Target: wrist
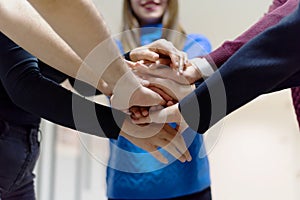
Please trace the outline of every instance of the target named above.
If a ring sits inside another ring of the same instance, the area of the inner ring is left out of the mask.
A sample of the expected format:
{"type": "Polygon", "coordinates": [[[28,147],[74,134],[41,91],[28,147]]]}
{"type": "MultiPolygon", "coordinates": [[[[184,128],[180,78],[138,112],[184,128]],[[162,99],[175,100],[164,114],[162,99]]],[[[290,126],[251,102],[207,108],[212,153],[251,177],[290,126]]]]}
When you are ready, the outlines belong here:
{"type": "Polygon", "coordinates": [[[108,67],[103,74],[103,77],[102,77],[112,90],[115,90],[115,87],[120,87],[119,83],[120,85],[121,80],[124,81],[123,84],[129,87],[132,85],[139,85],[139,83],[130,69],[121,57],[119,58],[118,58],[113,62],[108,67]]]}
{"type": "Polygon", "coordinates": [[[123,110],[126,109],[126,110],[131,107],[131,100],[134,95],[135,95],[137,90],[141,88],[141,85],[136,78],[133,73],[129,70],[124,74],[116,81],[112,91],[113,91],[112,106],[113,107],[123,110]]]}
{"type": "Polygon", "coordinates": [[[190,61],[195,68],[197,72],[195,75],[196,80],[198,80],[202,78],[207,78],[213,74],[214,72],[213,68],[212,67],[208,61],[204,58],[193,58],[195,59],[191,59],[190,61]]]}

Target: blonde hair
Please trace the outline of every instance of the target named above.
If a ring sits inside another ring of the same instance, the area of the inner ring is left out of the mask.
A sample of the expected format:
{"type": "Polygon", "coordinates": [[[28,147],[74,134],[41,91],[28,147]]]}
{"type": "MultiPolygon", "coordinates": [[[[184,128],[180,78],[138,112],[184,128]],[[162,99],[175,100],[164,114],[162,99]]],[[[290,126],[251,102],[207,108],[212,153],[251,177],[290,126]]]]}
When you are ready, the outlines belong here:
{"type": "MultiPolygon", "coordinates": [[[[185,31],[179,23],[178,0],[168,0],[167,9],[163,15],[162,22],[163,27],[162,32],[162,38],[172,42],[177,49],[182,49],[185,39],[185,31]]],[[[132,9],[130,0],[123,0],[123,21],[121,41],[125,52],[137,47],[141,46],[140,41],[140,25],[137,18],[132,9]]]]}

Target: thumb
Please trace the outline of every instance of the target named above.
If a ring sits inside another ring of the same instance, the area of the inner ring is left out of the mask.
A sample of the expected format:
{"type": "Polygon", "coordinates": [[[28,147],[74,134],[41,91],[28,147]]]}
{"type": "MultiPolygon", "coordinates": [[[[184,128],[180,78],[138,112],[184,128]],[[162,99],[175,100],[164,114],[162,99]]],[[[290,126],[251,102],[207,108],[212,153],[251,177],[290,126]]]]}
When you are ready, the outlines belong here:
{"type": "Polygon", "coordinates": [[[138,60],[147,60],[153,62],[154,62],[159,59],[159,54],[156,53],[152,51],[146,50],[148,51],[143,51],[145,52],[141,53],[141,55],[137,56],[138,60]]]}
{"type": "Polygon", "coordinates": [[[136,63],[131,61],[125,60],[125,63],[132,69],[134,69],[136,65],[136,63]]]}

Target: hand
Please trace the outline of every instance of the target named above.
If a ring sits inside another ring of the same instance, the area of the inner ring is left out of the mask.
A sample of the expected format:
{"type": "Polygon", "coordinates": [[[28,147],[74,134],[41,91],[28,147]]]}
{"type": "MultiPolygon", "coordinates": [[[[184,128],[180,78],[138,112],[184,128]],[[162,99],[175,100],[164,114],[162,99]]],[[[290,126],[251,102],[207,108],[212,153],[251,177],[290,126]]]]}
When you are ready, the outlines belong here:
{"type": "Polygon", "coordinates": [[[114,108],[127,111],[130,107],[136,106],[143,107],[147,107],[159,105],[163,105],[166,103],[160,95],[149,89],[143,86],[140,86],[136,88],[128,88],[124,85],[120,87],[123,89],[121,90],[122,89],[115,90],[111,98],[111,104],[114,108]]]}
{"type": "MultiPolygon", "coordinates": [[[[149,88],[153,91],[160,95],[164,100],[166,102],[165,105],[169,106],[175,104],[173,103],[174,99],[166,93],[164,92],[160,89],[154,86],[148,86],[150,85],[149,81],[142,79],[138,72],[134,70],[133,70],[136,77],[140,83],[144,86],[149,88]]],[[[131,113],[133,118],[139,118],[143,116],[148,116],[148,111],[150,107],[132,106],[134,107],[130,107],[129,112],[130,113],[131,113]]],[[[130,68],[132,69],[135,67],[136,63],[137,62],[125,61],[130,68]]]]}
{"type": "Polygon", "coordinates": [[[130,119],[126,119],[122,127],[122,130],[120,134],[126,138],[134,144],[147,151],[158,160],[163,163],[167,164],[168,160],[156,149],[159,147],[163,148],[177,159],[178,159],[182,162],[191,161],[191,156],[187,148],[184,140],[180,132],[182,130],[177,130],[172,128],[167,124],[155,124],[147,125],[147,127],[144,127],[133,124],[130,119]]]}
{"type": "Polygon", "coordinates": [[[144,86],[148,87],[150,88],[162,96],[163,96],[166,94],[172,98],[172,100],[180,101],[182,99],[187,95],[191,93],[195,89],[193,86],[189,85],[184,85],[177,83],[176,82],[172,80],[149,76],[145,76],[143,77],[145,81],[144,86]],[[156,88],[161,89],[157,91],[152,88],[156,88]],[[160,91],[164,92],[162,93],[164,94],[160,94],[160,91]],[[147,80],[148,84],[146,86],[146,82],[147,80]]]}
{"type": "Polygon", "coordinates": [[[143,46],[135,49],[130,52],[130,59],[135,62],[137,61],[144,60],[155,62],[160,58],[164,58],[165,57],[170,58],[172,63],[170,66],[175,69],[182,70],[183,70],[184,65],[186,64],[188,60],[187,55],[186,53],[175,48],[173,44],[170,42],[164,39],[160,39],[148,45],[143,46]]]}
{"type": "Polygon", "coordinates": [[[171,106],[161,109],[157,110],[157,109],[152,110],[151,108],[149,111],[149,115],[145,117],[143,117],[136,119],[132,119],[132,121],[136,124],[155,123],[169,123],[174,122],[179,123],[184,120],[183,119],[180,112],[178,108],[178,103],[171,106]]]}
{"type": "Polygon", "coordinates": [[[191,63],[187,63],[185,70],[180,74],[175,70],[167,66],[160,64],[156,64],[154,63],[149,66],[140,62],[138,62],[134,64],[131,64],[131,68],[136,72],[134,73],[144,74],[158,77],[172,80],[180,84],[182,84],[189,85],[202,78],[202,74],[196,69],[198,68],[191,63]]]}
{"type": "MultiPolygon", "coordinates": [[[[163,105],[166,103],[162,97],[158,94],[147,88],[142,86],[141,82],[143,82],[143,80],[133,74],[128,72],[127,74],[126,74],[122,77],[120,79],[115,86],[113,93],[110,100],[111,100],[111,104],[114,108],[122,110],[127,110],[132,107],[148,107],[158,105],[163,105]],[[129,83],[124,81],[127,78],[133,79],[137,80],[135,82],[139,83],[138,85],[129,83]]],[[[129,61],[125,61],[130,68],[131,68],[136,64],[134,63],[129,61]]]]}

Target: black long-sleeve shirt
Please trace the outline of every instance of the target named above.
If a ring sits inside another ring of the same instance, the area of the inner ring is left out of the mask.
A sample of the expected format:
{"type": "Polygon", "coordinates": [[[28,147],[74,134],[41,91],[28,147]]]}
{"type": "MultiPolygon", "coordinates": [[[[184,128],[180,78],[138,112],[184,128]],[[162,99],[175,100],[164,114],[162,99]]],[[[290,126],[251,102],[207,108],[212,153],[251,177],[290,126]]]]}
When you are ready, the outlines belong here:
{"type": "MultiPolygon", "coordinates": [[[[0,78],[1,82],[0,87],[0,119],[17,125],[28,126],[38,126],[40,122],[40,117],[44,118],[57,124],[67,127],[90,134],[112,138],[117,138],[119,134],[121,125],[125,117],[123,112],[92,102],[62,87],[58,84],[69,77],[49,67],[17,45],[3,34],[0,32],[0,78]]],[[[87,87],[90,93],[90,87],[83,85],[83,88],[87,87]]]]}

